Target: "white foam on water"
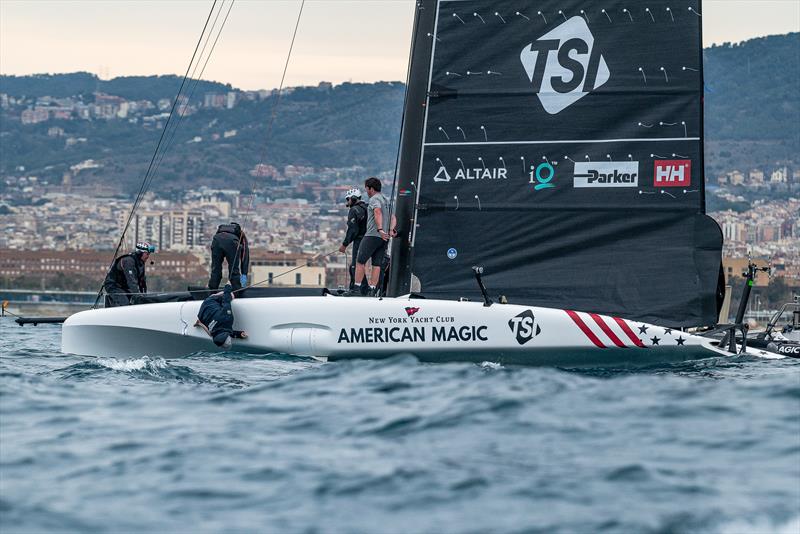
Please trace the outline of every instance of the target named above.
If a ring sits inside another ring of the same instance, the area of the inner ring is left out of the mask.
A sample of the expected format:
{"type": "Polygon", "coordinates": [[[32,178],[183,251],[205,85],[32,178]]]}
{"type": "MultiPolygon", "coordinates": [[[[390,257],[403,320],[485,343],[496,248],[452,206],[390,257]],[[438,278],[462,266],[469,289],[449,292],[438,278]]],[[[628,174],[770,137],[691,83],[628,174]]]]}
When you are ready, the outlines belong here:
{"type": "Polygon", "coordinates": [[[779,534],[797,534],[800,530],[800,515],[799,515],[784,522],[776,523],[764,518],[749,520],[744,519],[730,522],[721,526],[719,530],[720,534],[764,533],[779,534]]]}
{"type": "Polygon", "coordinates": [[[162,358],[152,359],[146,356],[140,358],[124,360],[119,360],[111,358],[99,358],[97,361],[98,364],[113,370],[130,372],[131,371],[136,371],[148,368],[154,369],[165,368],[168,366],[167,362],[162,358]]]}

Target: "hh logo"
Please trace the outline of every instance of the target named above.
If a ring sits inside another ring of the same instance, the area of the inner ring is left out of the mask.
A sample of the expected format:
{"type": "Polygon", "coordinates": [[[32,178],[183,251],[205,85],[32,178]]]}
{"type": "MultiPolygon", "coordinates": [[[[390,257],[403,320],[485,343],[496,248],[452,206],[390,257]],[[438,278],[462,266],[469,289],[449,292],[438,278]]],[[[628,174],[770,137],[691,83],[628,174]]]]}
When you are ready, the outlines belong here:
{"type": "Polygon", "coordinates": [[[533,314],[530,310],[526,310],[509,320],[508,324],[518,343],[522,345],[526,343],[536,336],[540,334],[541,329],[536,322],[533,314]]]}
{"type": "Polygon", "coordinates": [[[601,53],[594,45],[594,38],[585,20],[579,16],[574,16],[524,48],[520,55],[521,62],[545,111],[550,114],[557,114],[607,82],[610,77],[610,71],[601,53]]]}
{"type": "Polygon", "coordinates": [[[654,187],[683,187],[690,186],[691,182],[691,160],[655,160],[654,167],[654,187]]]}

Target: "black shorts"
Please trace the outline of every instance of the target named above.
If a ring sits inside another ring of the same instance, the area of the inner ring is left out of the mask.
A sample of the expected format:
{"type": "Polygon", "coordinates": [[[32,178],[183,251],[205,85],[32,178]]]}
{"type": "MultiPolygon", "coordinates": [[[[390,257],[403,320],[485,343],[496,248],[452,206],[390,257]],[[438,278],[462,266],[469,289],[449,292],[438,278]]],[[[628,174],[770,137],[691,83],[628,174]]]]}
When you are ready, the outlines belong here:
{"type": "Polygon", "coordinates": [[[377,267],[382,265],[386,250],[386,241],[379,237],[371,236],[365,236],[362,240],[358,249],[357,263],[362,264],[366,264],[367,260],[372,259],[372,266],[377,267]]]}

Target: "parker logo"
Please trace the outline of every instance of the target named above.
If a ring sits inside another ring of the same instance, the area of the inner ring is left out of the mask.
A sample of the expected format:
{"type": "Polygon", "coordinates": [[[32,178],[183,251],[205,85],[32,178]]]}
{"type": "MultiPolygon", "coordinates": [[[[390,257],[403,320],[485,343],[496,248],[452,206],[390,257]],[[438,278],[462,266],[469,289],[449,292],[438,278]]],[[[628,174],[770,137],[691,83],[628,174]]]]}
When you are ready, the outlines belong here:
{"type": "Polygon", "coordinates": [[[610,77],[610,71],[601,53],[594,45],[594,38],[585,20],[580,16],[574,16],[524,48],[519,55],[522,64],[545,111],[550,114],[557,114],[607,82],[610,77]]]}
{"type": "Polygon", "coordinates": [[[691,160],[655,160],[654,165],[654,187],[686,187],[691,185],[691,160]]]}
{"type": "Polygon", "coordinates": [[[574,172],[574,188],[609,187],[638,187],[639,162],[627,161],[622,162],[576,162],[574,172]]]}
{"type": "Polygon", "coordinates": [[[432,179],[435,182],[446,182],[462,180],[498,180],[507,179],[507,168],[502,168],[481,167],[473,168],[464,167],[460,169],[452,176],[443,165],[442,165],[432,179]]]}
{"type": "Polygon", "coordinates": [[[540,326],[536,323],[534,315],[531,310],[526,310],[509,320],[508,324],[511,331],[515,336],[517,341],[522,346],[534,337],[540,334],[541,330],[540,326]]]}
{"type": "Polygon", "coordinates": [[[420,309],[419,307],[405,307],[405,310],[408,316],[410,317],[417,313],[420,309]]]}

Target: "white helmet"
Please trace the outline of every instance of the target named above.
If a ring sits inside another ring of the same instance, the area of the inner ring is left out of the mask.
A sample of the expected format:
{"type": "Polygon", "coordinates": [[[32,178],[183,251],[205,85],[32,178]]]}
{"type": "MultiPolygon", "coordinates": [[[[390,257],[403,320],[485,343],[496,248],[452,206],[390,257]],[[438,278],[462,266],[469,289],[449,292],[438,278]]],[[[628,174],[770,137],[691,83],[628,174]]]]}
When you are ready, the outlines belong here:
{"type": "Polygon", "coordinates": [[[345,196],[345,200],[347,200],[354,197],[360,199],[362,196],[361,191],[357,188],[352,188],[347,191],[345,196]]]}

